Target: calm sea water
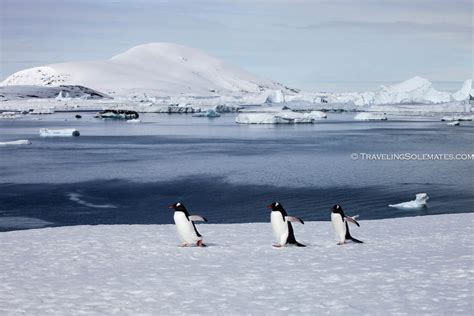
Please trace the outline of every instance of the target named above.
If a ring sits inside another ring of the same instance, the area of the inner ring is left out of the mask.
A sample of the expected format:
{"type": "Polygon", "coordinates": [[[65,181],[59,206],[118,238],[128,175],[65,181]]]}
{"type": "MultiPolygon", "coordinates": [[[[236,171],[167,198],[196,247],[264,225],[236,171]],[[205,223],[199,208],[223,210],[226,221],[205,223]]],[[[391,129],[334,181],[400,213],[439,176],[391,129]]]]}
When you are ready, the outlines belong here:
{"type": "Polygon", "coordinates": [[[252,126],[234,124],[235,114],[228,114],[216,119],[198,118],[186,115],[143,114],[141,125],[93,119],[93,113],[81,113],[84,119],[74,120],[75,113],[59,113],[34,120],[0,121],[0,141],[30,138],[33,145],[0,147],[0,231],[51,226],[90,224],[149,224],[172,223],[172,214],[166,206],[181,200],[192,213],[204,215],[213,223],[236,223],[269,221],[269,212],[265,206],[273,201],[280,201],[289,212],[306,220],[329,220],[329,208],[336,203],[342,204],[348,214],[360,214],[360,220],[474,211],[474,160],[453,160],[412,161],[351,159],[351,153],[391,154],[398,153],[426,154],[431,153],[472,153],[474,124],[468,121],[459,127],[449,127],[437,117],[421,120],[391,117],[386,122],[357,122],[352,119],[353,114],[330,114],[328,119],[313,125],[273,126],[252,126]],[[420,192],[427,192],[430,197],[428,208],[420,210],[396,210],[386,205],[411,200],[420,192]],[[73,138],[39,138],[38,131],[42,128],[77,128],[82,136],[73,138]]]}

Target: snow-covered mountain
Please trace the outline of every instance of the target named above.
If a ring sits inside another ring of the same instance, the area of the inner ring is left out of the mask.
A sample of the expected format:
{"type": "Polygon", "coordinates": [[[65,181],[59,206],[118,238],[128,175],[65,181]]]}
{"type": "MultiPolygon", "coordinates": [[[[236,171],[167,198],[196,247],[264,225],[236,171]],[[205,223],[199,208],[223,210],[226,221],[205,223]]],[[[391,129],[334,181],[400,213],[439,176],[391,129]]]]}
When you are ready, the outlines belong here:
{"type": "Polygon", "coordinates": [[[232,93],[257,93],[267,90],[285,90],[284,86],[269,80],[263,79],[235,66],[228,64],[197,49],[170,43],[151,43],[134,47],[125,52],[115,56],[108,60],[80,62],[61,63],[32,68],[20,71],[6,78],[0,85],[36,85],[43,86],[80,85],[108,93],[124,93],[135,91],[154,91],[158,95],[178,95],[187,94],[206,95],[232,93]]]}

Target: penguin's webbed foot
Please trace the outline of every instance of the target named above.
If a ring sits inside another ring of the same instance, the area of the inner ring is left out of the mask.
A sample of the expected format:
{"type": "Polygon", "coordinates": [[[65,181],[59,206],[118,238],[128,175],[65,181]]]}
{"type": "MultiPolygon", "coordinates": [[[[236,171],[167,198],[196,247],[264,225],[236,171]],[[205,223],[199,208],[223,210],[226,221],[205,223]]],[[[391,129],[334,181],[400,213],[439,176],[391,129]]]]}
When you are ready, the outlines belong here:
{"type": "Polygon", "coordinates": [[[179,246],[181,247],[187,247],[188,245],[184,243],[179,246]]]}
{"type": "Polygon", "coordinates": [[[271,246],[273,247],[278,248],[285,247],[279,244],[275,244],[273,245],[271,246]]]}
{"type": "Polygon", "coordinates": [[[338,242],[337,245],[342,245],[346,244],[346,242],[338,242]]]}
{"type": "Polygon", "coordinates": [[[208,247],[202,242],[204,241],[200,240],[198,242],[197,240],[196,246],[199,247],[208,247]]]}

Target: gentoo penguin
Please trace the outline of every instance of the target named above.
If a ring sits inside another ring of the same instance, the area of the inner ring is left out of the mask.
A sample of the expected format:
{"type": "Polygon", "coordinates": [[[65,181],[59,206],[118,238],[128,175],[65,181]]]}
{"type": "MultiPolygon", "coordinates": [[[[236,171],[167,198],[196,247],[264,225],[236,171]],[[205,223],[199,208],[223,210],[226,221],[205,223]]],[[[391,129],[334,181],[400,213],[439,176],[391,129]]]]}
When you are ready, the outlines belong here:
{"type": "Polygon", "coordinates": [[[288,216],[287,213],[281,204],[277,202],[274,202],[267,207],[272,210],[271,215],[271,222],[274,235],[278,243],[278,244],[273,247],[282,247],[288,244],[293,245],[300,247],[304,247],[306,246],[296,241],[294,234],[293,228],[291,222],[298,222],[304,224],[303,220],[299,218],[292,216],[288,216]]]}
{"type": "Polygon", "coordinates": [[[182,247],[185,247],[191,244],[195,244],[199,247],[204,247],[207,246],[203,243],[201,234],[197,230],[193,221],[202,221],[207,222],[207,219],[201,216],[197,215],[190,215],[184,205],[180,202],[169,206],[169,208],[174,209],[174,221],[177,228],[178,233],[182,242],[182,247]]]}
{"type": "Polygon", "coordinates": [[[337,204],[332,207],[331,212],[331,219],[332,225],[336,234],[337,239],[339,240],[338,245],[346,244],[346,240],[351,240],[357,243],[364,243],[361,241],[356,239],[351,236],[349,231],[348,222],[351,222],[355,224],[360,227],[359,223],[355,219],[355,217],[349,217],[345,215],[341,206],[337,204]]]}

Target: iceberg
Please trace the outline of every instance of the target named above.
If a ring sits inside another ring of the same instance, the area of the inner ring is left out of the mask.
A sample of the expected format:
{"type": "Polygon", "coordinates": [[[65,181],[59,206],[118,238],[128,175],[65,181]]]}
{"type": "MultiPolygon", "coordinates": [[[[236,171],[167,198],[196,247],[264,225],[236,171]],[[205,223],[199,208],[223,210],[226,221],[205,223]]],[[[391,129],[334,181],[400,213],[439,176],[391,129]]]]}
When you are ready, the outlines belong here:
{"type": "Polygon", "coordinates": [[[207,111],[203,112],[199,112],[192,115],[194,117],[206,117],[211,118],[220,117],[220,114],[216,112],[216,111],[212,109],[208,109],[207,111]]]}
{"type": "Polygon", "coordinates": [[[354,116],[354,120],[360,120],[364,121],[375,120],[387,120],[387,116],[383,113],[362,112],[361,112],[354,116]]]}
{"type": "Polygon", "coordinates": [[[281,90],[274,90],[270,92],[265,102],[266,103],[280,103],[285,102],[285,98],[281,90]]]}
{"type": "Polygon", "coordinates": [[[31,141],[27,140],[15,140],[17,141],[12,141],[0,142],[0,146],[4,146],[17,145],[30,145],[31,143],[31,141]]]}
{"type": "Polygon", "coordinates": [[[442,92],[435,90],[430,81],[424,78],[417,76],[395,85],[386,86],[382,85],[379,90],[375,94],[373,102],[375,104],[389,104],[412,103],[438,103],[449,102],[451,99],[450,93],[446,92],[442,92]]]}
{"type": "Polygon", "coordinates": [[[472,79],[469,79],[464,81],[462,88],[458,91],[452,94],[452,100],[457,101],[462,101],[469,100],[472,87],[472,79]]]}
{"type": "Polygon", "coordinates": [[[429,196],[425,193],[417,193],[416,196],[415,200],[400,203],[396,204],[392,204],[388,205],[389,207],[401,209],[418,209],[426,207],[429,196]]]}
{"type": "Polygon", "coordinates": [[[40,136],[45,137],[63,137],[80,136],[80,134],[78,130],[74,129],[51,129],[44,128],[40,129],[40,136]]]}

